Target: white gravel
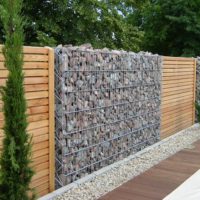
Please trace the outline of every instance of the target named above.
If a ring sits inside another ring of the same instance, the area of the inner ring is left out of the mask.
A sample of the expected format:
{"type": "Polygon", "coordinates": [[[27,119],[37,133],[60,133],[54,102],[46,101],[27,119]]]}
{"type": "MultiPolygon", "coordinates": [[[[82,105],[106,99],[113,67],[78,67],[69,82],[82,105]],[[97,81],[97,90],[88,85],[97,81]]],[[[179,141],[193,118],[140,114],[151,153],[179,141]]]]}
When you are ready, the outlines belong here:
{"type": "Polygon", "coordinates": [[[55,193],[65,192],[62,194],[52,199],[57,200],[93,200],[97,199],[102,196],[136,176],[142,173],[158,163],[179,151],[185,148],[192,148],[192,143],[200,139],[200,126],[196,124],[195,125],[175,135],[161,141],[149,147],[142,151],[130,156],[127,158],[101,170],[81,180],[76,182],[68,187],[68,191],[66,191],[67,187],[59,190],[55,193]]]}

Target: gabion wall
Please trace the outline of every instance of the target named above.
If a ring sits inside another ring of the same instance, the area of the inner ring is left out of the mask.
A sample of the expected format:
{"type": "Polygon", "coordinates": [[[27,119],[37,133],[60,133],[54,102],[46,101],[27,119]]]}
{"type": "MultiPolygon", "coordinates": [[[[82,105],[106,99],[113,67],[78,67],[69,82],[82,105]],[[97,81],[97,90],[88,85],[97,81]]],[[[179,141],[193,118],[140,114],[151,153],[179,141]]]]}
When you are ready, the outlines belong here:
{"type": "Polygon", "coordinates": [[[161,57],[147,53],[136,53],[120,51],[94,50],[89,46],[71,47],[73,46],[66,46],[55,48],[56,58],[56,67],[55,71],[56,77],[56,151],[57,155],[56,162],[56,178],[57,188],[72,182],[99,169],[140,150],[158,141],[160,137],[160,107],[161,57]]]}

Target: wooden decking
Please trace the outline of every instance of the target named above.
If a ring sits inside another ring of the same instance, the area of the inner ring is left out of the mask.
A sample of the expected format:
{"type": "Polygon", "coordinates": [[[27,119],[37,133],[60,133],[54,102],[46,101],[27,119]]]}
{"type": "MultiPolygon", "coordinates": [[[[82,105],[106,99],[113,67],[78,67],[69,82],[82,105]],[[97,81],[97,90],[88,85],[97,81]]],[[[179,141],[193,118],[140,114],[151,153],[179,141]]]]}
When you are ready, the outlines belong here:
{"type": "Polygon", "coordinates": [[[161,200],[175,189],[188,178],[200,168],[200,141],[193,144],[194,148],[190,149],[185,149],[177,153],[171,157],[163,161],[146,172],[129,181],[118,188],[117,188],[106,195],[100,198],[100,200],[161,200]]]}

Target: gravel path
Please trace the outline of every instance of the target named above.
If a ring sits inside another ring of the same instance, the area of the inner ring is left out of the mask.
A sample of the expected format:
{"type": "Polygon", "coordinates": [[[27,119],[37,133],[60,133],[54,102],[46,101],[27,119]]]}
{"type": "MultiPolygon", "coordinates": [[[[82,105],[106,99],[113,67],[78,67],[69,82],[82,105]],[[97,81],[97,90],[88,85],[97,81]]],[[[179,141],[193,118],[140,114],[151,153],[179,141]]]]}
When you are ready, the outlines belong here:
{"type": "Polygon", "coordinates": [[[132,155],[127,158],[112,165],[102,169],[86,178],[76,182],[70,186],[66,192],[61,195],[53,199],[55,200],[93,200],[97,199],[112,190],[136,176],[147,170],[158,163],[179,151],[185,148],[192,148],[192,143],[200,139],[200,126],[197,124],[177,134],[141,151],[134,155],[132,155]]]}

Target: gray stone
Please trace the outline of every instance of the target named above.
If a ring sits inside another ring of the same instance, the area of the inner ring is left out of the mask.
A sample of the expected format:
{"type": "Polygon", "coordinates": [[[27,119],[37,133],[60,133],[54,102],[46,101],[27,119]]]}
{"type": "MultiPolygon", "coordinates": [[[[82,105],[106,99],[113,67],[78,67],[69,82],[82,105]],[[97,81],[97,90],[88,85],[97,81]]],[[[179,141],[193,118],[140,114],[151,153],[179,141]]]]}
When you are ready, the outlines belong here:
{"type": "MultiPolygon", "coordinates": [[[[60,77],[55,76],[56,93],[62,101],[56,99],[56,110],[59,115],[59,120],[62,124],[57,124],[57,140],[61,142],[56,147],[58,161],[57,163],[59,171],[57,173],[63,184],[68,184],[81,178],[95,171],[111,164],[158,141],[160,130],[160,96],[161,64],[161,60],[159,56],[144,52],[137,53],[105,49],[93,50],[90,44],[78,46],[68,46],[60,47],[55,52],[62,52],[56,59],[56,72],[60,77]]],[[[56,187],[60,187],[59,182],[56,187]]]]}

